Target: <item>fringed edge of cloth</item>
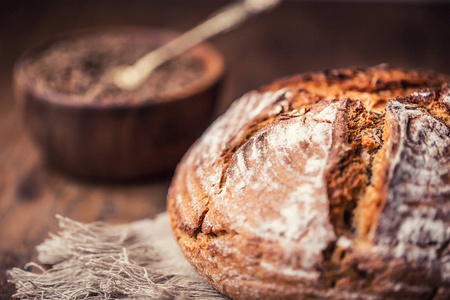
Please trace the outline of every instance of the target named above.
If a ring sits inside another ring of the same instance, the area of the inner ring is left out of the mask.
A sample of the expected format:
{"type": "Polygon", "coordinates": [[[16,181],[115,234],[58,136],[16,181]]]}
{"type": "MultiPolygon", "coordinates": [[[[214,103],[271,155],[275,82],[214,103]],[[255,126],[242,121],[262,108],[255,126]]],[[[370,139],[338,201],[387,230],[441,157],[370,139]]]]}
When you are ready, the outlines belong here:
{"type": "Polygon", "coordinates": [[[37,247],[39,261],[43,264],[52,266],[49,270],[35,263],[29,263],[23,269],[17,268],[7,271],[11,283],[15,284],[17,291],[13,296],[20,299],[228,299],[212,287],[192,269],[181,253],[171,233],[168,213],[162,213],[152,220],[148,219],[123,225],[111,225],[101,222],[85,224],[57,215],[61,231],[56,234],[49,233],[49,238],[37,247]],[[23,270],[31,267],[32,271],[23,270]]]}

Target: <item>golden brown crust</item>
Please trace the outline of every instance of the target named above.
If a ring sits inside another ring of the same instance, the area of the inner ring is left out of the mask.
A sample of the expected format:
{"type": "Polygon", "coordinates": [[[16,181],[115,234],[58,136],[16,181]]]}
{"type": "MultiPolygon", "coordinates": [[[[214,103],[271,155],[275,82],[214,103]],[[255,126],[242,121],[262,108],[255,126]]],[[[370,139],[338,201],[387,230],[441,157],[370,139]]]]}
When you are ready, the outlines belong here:
{"type": "Polygon", "coordinates": [[[168,195],[168,206],[175,235],[186,258],[218,290],[235,299],[313,299],[324,298],[345,299],[444,298],[449,294],[450,274],[449,224],[450,174],[450,95],[448,85],[442,85],[449,77],[428,72],[398,70],[382,66],[369,69],[353,68],[291,77],[246,94],[209,128],[190,150],[179,165],[168,195]]]}

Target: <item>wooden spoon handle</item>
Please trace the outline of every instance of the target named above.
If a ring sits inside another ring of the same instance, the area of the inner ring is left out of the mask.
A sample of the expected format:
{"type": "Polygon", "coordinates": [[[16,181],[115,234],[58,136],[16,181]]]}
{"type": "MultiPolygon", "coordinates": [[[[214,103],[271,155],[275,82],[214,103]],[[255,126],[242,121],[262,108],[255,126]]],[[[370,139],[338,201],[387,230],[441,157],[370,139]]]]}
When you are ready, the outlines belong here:
{"type": "Polygon", "coordinates": [[[176,57],[200,43],[214,36],[232,29],[236,27],[253,15],[272,8],[281,2],[281,0],[245,0],[247,1],[235,3],[224,8],[219,11],[207,20],[188,31],[177,38],[157,49],[148,53],[131,66],[120,67],[115,71],[114,82],[120,88],[129,90],[137,88],[150,74],[156,68],[166,62],[176,57]]]}

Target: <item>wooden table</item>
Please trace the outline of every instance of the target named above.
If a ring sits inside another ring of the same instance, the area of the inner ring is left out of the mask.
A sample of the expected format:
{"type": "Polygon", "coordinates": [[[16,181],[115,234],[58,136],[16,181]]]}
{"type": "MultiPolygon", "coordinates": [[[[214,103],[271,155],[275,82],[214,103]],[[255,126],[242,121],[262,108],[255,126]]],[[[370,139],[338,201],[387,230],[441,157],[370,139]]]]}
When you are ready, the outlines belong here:
{"type": "MultiPolygon", "coordinates": [[[[101,25],[145,25],[184,30],[194,25],[222,5],[225,1],[152,1],[148,0],[134,1],[102,0],[103,1],[1,1],[0,10],[0,299],[10,298],[15,288],[6,282],[5,270],[14,266],[21,267],[28,261],[35,259],[35,246],[44,240],[48,232],[57,230],[56,213],[85,222],[100,220],[117,223],[151,217],[165,209],[165,196],[171,178],[162,178],[152,181],[123,184],[82,181],[47,166],[23,128],[19,112],[15,106],[11,88],[11,68],[18,55],[30,45],[68,30],[101,25]]],[[[228,79],[223,90],[223,96],[217,111],[222,112],[232,100],[246,91],[279,77],[294,73],[355,65],[368,66],[386,62],[403,67],[420,67],[450,73],[450,4],[427,5],[334,3],[289,1],[272,13],[259,17],[238,30],[215,39],[213,43],[224,55],[228,64],[228,79]]]]}

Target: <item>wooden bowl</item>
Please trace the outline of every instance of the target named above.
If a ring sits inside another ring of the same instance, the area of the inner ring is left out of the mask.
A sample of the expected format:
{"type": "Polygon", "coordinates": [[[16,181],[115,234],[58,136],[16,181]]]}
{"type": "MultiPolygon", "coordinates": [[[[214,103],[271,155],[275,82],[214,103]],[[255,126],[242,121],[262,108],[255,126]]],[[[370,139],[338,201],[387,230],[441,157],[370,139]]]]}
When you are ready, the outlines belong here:
{"type": "Polygon", "coordinates": [[[198,79],[180,89],[136,101],[126,98],[121,101],[74,101],[74,96],[55,90],[50,86],[36,86],[36,79],[26,69],[26,63],[31,58],[37,57],[54,44],[67,40],[105,32],[144,40],[149,39],[160,45],[174,38],[177,34],[170,31],[145,28],[117,28],[113,29],[97,29],[75,32],[34,47],[21,56],[14,69],[14,82],[17,98],[23,111],[25,123],[35,141],[48,161],[78,176],[101,179],[127,180],[154,176],[171,172],[187,149],[210,124],[224,72],[224,62],[222,56],[211,45],[204,43],[185,54],[198,60],[203,66],[203,71],[198,79]]]}

